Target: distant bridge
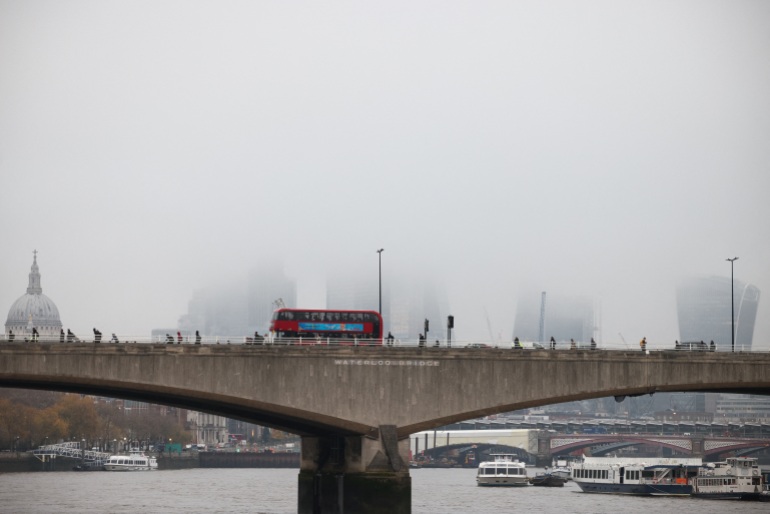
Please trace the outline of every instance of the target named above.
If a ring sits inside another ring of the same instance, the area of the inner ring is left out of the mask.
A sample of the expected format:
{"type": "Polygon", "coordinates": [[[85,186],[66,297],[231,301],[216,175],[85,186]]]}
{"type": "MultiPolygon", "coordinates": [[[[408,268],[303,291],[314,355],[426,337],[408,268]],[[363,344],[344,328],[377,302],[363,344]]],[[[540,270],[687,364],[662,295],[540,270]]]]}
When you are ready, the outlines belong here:
{"type": "Polygon", "coordinates": [[[592,449],[591,454],[596,455],[606,454],[623,447],[638,445],[647,445],[658,446],[669,449],[676,453],[695,456],[701,456],[711,460],[723,454],[746,454],[770,448],[770,439],[752,439],[729,437],[655,435],[649,434],[639,435],[616,434],[606,435],[582,435],[578,434],[564,435],[549,436],[551,454],[556,455],[568,454],[577,450],[592,449]]]}
{"type": "Polygon", "coordinates": [[[534,459],[538,454],[538,436],[541,432],[537,430],[521,429],[502,429],[498,430],[442,430],[424,431],[410,435],[410,448],[415,456],[423,452],[434,456],[450,450],[463,449],[472,446],[485,446],[482,450],[500,447],[506,447],[506,453],[515,453],[523,459],[530,457],[534,459]]]}
{"type": "Polygon", "coordinates": [[[337,512],[342,502],[346,509],[373,512],[409,512],[411,487],[408,471],[409,435],[463,420],[549,404],[609,396],[632,396],[664,391],[710,391],[770,394],[770,355],[765,353],[600,351],[582,350],[535,350],[300,346],[119,344],[67,343],[0,344],[0,386],[77,392],[178,406],[279,428],[302,435],[299,512],[337,512]]]}
{"type": "Polygon", "coordinates": [[[670,449],[672,452],[689,456],[700,456],[708,460],[716,460],[726,454],[744,455],[770,448],[770,438],[749,438],[702,436],[697,435],[681,436],[654,434],[612,434],[608,435],[588,434],[557,434],[537,429],[493,429],[491,430],[446,430],[424,431],[410,436],[410,447],[415,455],[425,452],[435,456],[446,451],[465,448],[474,445],[488,447],[506,447],[522,456],[526,453],[533,458],[537,457],[541,463],[549,463],[553,456],[564,455],[583,450],[588,454],[595,456],[608,454],[629,446],[647,445],[670,449]]]}

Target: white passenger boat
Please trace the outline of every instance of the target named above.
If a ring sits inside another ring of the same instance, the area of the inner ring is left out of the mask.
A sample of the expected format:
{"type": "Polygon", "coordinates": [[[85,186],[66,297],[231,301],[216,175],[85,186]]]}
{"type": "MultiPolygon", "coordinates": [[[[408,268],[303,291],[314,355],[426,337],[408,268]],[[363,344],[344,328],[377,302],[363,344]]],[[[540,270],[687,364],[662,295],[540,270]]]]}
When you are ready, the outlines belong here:
{"type": "Polygon", "coordinates": [[[584,492],[641,495],[691,495],[693,488],[689,480],[697,475],[702,462],[701,458],[622,458],[584,457],[583,462],[572,463],[572,479],[584,492]]]}
{"type": "Polygon", "coordinates": [[[525,463],[516,460],[513,455],[507,454],[491,454],[494,460],[480,463],[477,472],[477,486],[528,486],[529,484],[525,463]]]}
{"type": "Polygon", "coordinates": [[[696,477],[691,480],[693,487],[693,496],[698,498],[769,501],[770,497],[762,493],[764,488],[763,477],[756,458],[740,457],[732,457],[723,462],[709,463],[703,466],[696,477]]]}
{"type": "Polygon", "coordinates": [[[105,471],[150,471],[158,469],[158,464],[156,458],[146,455],[139,450],[131,450],[129,455],[112,455],[103,465],[105,471]]]}

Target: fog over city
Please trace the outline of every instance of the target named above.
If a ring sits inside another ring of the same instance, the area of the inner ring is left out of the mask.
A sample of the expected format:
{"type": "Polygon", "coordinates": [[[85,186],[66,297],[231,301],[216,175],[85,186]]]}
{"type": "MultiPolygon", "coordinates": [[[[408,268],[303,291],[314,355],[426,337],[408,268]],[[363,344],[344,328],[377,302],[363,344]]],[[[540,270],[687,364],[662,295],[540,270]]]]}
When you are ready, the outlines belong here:
{"type": "Polygon", "coordinates": [[[14,300],[25,293],[35,249],[44,293],[57,304],[64,327],[86,336],[92,329],[146,337],[156,327],[175,327],[196,290],[277,261],[298,284],[298,306],[324,308],[326,276],[337,269],[368,270],[376,288],[381,247],[383,283],[402,273],[432,276],[446,287],[457,338],[511,338],[518,299],[523,293],[592,296],[600,306],[600,338],[604,343],[647,338],[651,348],[670,346],[677,337],[676,286],[687,275],[730,276],[729,258],[735,257],[735,279],[761,289],[754,348],[770,348],[770,7],[769,1],[522,1],[256,2],[149,1],[113,2],[0,0],[0,304],[3,320],[14,300]]]}

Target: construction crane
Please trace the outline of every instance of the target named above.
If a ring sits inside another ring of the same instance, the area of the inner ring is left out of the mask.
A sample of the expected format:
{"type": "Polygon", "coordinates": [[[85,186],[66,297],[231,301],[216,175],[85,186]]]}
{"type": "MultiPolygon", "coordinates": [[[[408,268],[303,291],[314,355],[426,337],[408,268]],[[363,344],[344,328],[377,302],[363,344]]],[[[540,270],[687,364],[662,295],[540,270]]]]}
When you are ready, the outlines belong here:
{"type": "Polygon", "coordinates": [[[494,343],[494,337],[490,320],[487,309],[485,308],[484,308],[487,325],[490,339],[490,343],[494,343]]]}

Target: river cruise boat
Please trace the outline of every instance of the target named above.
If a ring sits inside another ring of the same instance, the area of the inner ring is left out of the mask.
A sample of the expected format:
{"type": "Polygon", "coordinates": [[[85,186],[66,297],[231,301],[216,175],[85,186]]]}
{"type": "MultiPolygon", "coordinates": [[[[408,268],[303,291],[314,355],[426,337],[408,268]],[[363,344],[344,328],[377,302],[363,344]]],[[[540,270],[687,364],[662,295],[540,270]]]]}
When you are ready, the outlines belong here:
{"type": "Polygon", "coordinates": [[[764,485],[763,477],[756,458],[742,457],[732,457],[723,462],[709,463],[703,466],[697,476],[692,479],[693,491],[693,496],[698,498],[766,501],[770,501],[770,496],[763,494],[764,485]]]}
{"type": "Polygon", "coordinates": [[[158,464],[156,458],[149,456],[138,450],[131,450],[129,455],[112,455],[103,465],[105,471],[150,471],[158,469],[158,464]]]}
{"type": "Polygon", "coordinates": [[[674,496],[679,495],[688,496],[692,494],[693,490],[690,480],[697,475],[702,462],[701,458],[623,458],[585,457],[583,462],[572,464],[572,479],[583,492],[597,493],[674,496]]]}
{"type": "Polygon", "coordinates": [[[495,460],[482,462],[478,465],[477,478],[477,486],[506,486],[510,487],[521,486],[529,486],[529,481],[526,468],[524,463],[517,460],[514,455],[506,454],[490,454],[495,460]]]}

